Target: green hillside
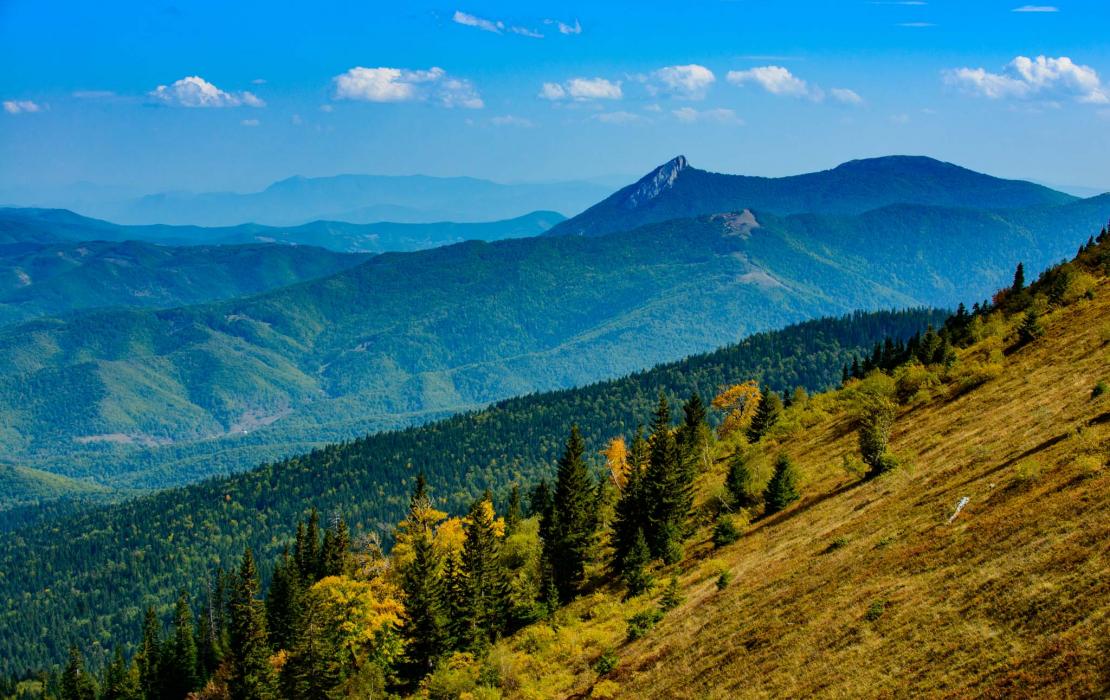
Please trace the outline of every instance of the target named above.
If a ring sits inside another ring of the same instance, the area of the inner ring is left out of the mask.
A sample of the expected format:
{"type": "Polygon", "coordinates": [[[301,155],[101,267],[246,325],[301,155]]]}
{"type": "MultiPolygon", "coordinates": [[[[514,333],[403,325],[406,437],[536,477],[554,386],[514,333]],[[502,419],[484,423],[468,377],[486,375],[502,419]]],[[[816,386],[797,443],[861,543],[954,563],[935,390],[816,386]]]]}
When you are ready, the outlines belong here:
{"type": "Polygon", "coordinates": [[[695,391],[710,397],[722,386],[752,377],[782,391],[801,385],[814,391],[840,382],[841,366],[885,336],[905,338],[946,317],[942,312],[921,310],[851,315],[841,319],[820,320],[750,337],[735,345],[618,379],[581,388],[511,399],[483,411],[463,414],[437,423],[324,447],[302,456],[240,474],[76,514],[42,518],[41,524],[0,537],[0,675],[62,659],[69,642],[79,640],[91,656],[102,661],[112,641],[133,639],[144,604],[165,604],[182,585],[197,593],[211,567],[232,561],[246,544],[255,548],[261,562],[271,562],[281,549],[289,525],[314,506],[324,513],[339,511],[358,533],[386,534],[406,506],[413,477],[424,470],[446,507],[459,512],[475,494],[490,486],[503,498],[510,483],[530,483],[550,474],[568,425],[577,421],[587,438],[591,455],[610,437],[630,434],[638,423],[648,422],[658,391],[684,397],[695,391]]]}
{"type": "Polygon", "coordinates": [[[896,204],[913,204],[974,209],[1011,209],[1068,203],[1076,198],[1031,182],[999,179],[927,157],[893,156],[850,161],[830,170],[778,178],[720,174],[694,169],[681,155],[585,211],[554,227],[547,235],[604,235],[654,222],[746,208],[781,213],[857,214],[896,204]]]}
{"type": "Polygon", "coordinates": [[[315,247],[298,247],[257,244],[250,245],[169,247],[134,241],[114,243],[84,238],[81,242],[40,244],[26,243],[0,246],[0,325],[42,316],[59,316],[78,310],[102,307],[164,308],[251,295],[309,279],[330,275],[365,261],[369,256],[337,253],[315,247]]]}
{"type": "Polygon", "coordinates": [[[711,348],[720,342],[818,315],[925,303],[945,305],[984,297],[1009,277],[1020,259],[1031,272],[1073,253],[1073,242],[1110,216],[1110,201],[1095,199],[1044,209],[999,213],[901,205],[856,217],[776,216],[750,212],[673,221],[605,237],[547,237],[487,243],[473,242],[416,253],[383,255],[336,275],[249,298],[163,311],[121,310],[88,312],[65,319],[43,319],[0,331],[0,362],[11,369],[0,381],[0,450],[12,461],[118,487],[154,488],[221,474],[371,431],[419,422],[519,394],[583,384],[711,348]]]}

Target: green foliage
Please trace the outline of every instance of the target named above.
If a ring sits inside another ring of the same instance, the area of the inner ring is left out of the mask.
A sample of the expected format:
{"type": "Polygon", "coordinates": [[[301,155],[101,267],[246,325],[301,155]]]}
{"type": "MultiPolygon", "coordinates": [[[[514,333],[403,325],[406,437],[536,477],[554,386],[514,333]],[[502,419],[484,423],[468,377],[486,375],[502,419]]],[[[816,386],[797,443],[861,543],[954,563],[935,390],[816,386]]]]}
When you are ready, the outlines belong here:
{"type": "Polygon", "coordinates": [[[594,538],[597,525],[592,497],[593,484],[584,460],[585,444],[578,427],[573,425],[567,440],[564,452],[558,465],[550,539],[545,540],[545,554],[547,565],[553,573],[555,585],[563,602],[571,600],[577,593],[585,577],[585,566],[594,538]]]}
{"type": "Polygon", "coordinates": [[[750,463],[751,455],[743,449],[737,449],[729,459],[729,466],[726,478],[725,485],[736,507],[748,507],[756,505],[763,500],[763,484],[756,484],[756,476],[752,471],[750,463]]]}
{"type": "Polygon", "coordinates": [[[650,551],[643,533],[642,529],[637,529],[635,538],[632,547],[625,557],[621,566],[621,576],[627,588],[628,596],[632,597],[645,592],[653,586],[654,580],[648,569],[650,562],[650,551]]]}
{"type": "Polygon", "coordinates": [[[682,546],[688,518],[692,507],[694,474],[684,462],[671,427],[671,413],[665,393],[660,392],[648,444],[648,466],[645,475],[645,498],[646,523],[645,534],[653,557],[662,559],[666,563],[673,563],[681,558],[682,546]]]}
{"type": "Polygon", "coordinates": [[[681,593],[678,580],[676,576],[672,576],[663,592],[659,602],[659,608],[661,612],[666,613],[678,607],[682,603],[684,599],[681,593]]]}
{"type": "Polygon", "coordinates": [[[799,476],[796,467],[791,459],[784,453],[780,453],[776,460],[773,475],[764,494],[765,513],[769,515],[782,511],[792,503],[800,498],[797,484],[799,476]]]}
{"type": "MultiPolygon", "coordinates": [[[[507,585],[499,556],[499,541],[494,528],[495,516],[489,492],[473,503],[464,526],[465,536],[462,554],[462,576],[466,583],[467,593],[464,609],[453,613],[462,615],[466,625],[462,638],[456,638],[456,645],[461,649],[474,651],[483,649],[504,631],[507,612],[507,585]]],[[[570,551],[568,547],[559,552],[570,551]]],[[[557,494],[556,503],[560,502],[557,494]]]]}
{"type": "Polygon", "coordinates": [[[863,405],[860,417],[860,425],[858,433],[859,445],[862,460],[869,466],[868,477],[874,477],[889,471],[895,464],[888,452],[889,439],[895,416],[895,407],[885,398],[874,398],[863,405]]]}
{"type": "Polygon", "coordinates": [[[1092,389],[1090,398],[1093,400],[1096,399],[1110,391],[1106,381],[1099,380],[1092,389]]]}
{"type": "Polygon", "coordinates": [[[748,440],[753,443],[758,442],[767,432],[771,427],[775,425],[781,416],[783,408],[782,400],[778,394],[769,390],[765,390],[747,431],[748,440]]]}
{"type": "Polygon", "coordinates": [[[645,636],[662,618],[664,613],[657,608],[650,608],[633,615],[627,619],[627,630],[626,634],[628,641],[635,641],[645,636]]]}
{"type": "Polygon", "coordinates": [[[738,541],[742,535],[742,532],[735,522],[735,519],[729,515],[720,515],[717,520],[713,530],[712,541],[715,547],[723,547],[738,541]]]}
{"type": "Polygon", "coordinates": [[[256,598],[259,586],[258,574],[252,551],[248,548],[244,552],[230,600],[230,633],[231,675],[228,683],[231,700],[270,700],[276,696],[276,679],[269,661],[269,651],[263,602],[256,598]]]}
{"type": "Polygon", "coordinates": [[[732,580],[732,573],[727,570],[721,572],[716,580],[716,587],[718,591],[722,591],[730,585],[732,580]]]}
{"type": "Polygon", "coordinates": [[[868,608],[863,617],[866,621],[871,622],[877,621],[882,616],[885,611],[886,605],[886,601],[878,600],[880,601],[874,601],[868,608]]]}
{"type": "Polygon", "coordinates": [[[61,687],[61,700],[96,700],[97,694],[97,689],[94,677],[86,670],[84,657],[77,647],[71,647],[68,662],[63,672],[61,687]]]}
{"type": "Polygon", "coordinates": [[[1042,336],[1045,331],[1043,325],[1040,323],[1039,316],[1034,308],[1030,308],[1025,314],[1021,323],[1018,328],[1018,339],[1020,344],[1026,344],[1031,342],[1042,336]]]}
{"type": "Polygon", "coordinates": [[[606,650],[595,662],[593,666],[594,670],[600,675],[606,675],[615,669],[619,661],[619,656],[612,650],[606,650]]]}

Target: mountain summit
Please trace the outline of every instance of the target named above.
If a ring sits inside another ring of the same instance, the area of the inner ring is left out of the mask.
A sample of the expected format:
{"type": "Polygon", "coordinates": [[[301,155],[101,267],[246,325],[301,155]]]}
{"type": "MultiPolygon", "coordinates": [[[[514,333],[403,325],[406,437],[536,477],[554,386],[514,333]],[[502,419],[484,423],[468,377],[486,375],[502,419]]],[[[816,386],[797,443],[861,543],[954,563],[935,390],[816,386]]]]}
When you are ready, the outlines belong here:
{"type": "Polygon", "coordinates": [[[684,156],[679,156],[578,215],[552,228],[546,235],[604,235],[662,221],[746,209],[760,210],[782,215],[805,213],[854,215],[893,204],[910,204],[983,209],[1012,209],[1072,202],[1074,197],[1027,181],[1001,179],[924,156],[890,156],[849,161],[829,170],[778,178],[713,173],[691,167],[684,156]]]}

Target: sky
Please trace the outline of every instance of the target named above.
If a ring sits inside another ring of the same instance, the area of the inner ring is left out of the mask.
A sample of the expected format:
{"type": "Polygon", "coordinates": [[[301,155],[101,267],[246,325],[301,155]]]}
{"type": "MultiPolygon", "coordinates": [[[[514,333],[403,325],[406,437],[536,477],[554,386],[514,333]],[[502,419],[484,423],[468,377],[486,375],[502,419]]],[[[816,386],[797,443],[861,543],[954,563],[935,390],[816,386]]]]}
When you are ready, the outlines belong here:
{"type": "Polygon", "coordinates": [[[681,153],[696,167],[722,172],[775,176],[824,169],[850,159],[898,153],[928,155],[1000,176],[1026,178],[1049,184],[1110,190],[1110,1],[1088,0],[1029,5],[1017,0],[838,1],[698,0],[674,2],[328,2],[154,0],[101,2],[0,0],[0,189],[30,194],[82,182],[138,193],[172,190],[251,192],[290,175],[320,176],[342,173],[466,175],[506,182],[633,178],[681,153]]]}

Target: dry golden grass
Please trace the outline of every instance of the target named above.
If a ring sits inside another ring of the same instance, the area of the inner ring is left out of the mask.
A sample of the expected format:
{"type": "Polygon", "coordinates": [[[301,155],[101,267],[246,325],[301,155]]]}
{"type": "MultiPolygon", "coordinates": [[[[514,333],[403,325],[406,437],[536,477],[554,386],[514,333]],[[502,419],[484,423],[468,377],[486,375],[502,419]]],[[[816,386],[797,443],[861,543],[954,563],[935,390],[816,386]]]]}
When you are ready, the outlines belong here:
{"type": "MultiPolygon", "coordinates": [[[[706,527],[689,543],[687,558],[676,567],[686,600],[643,639],[626,644],[624,618],[654,601],[643,599],[622,603],[616,590],[593,594],[562,612],[558,632],[526,630],[499,645],[507,697],[742,698],[785,697],[1107,697],[1110,686],[1110,394],[1091,400],[1091,387],[1110,376],[1110,342],[1105,331],[1110,312],[1110,282],[1103,279],[1094,296],[1045,316],[1046,336],[1002,359],[997,337],[964,352],[964,362],[997,362],[1002,372],[956,398],[942,386],[927,400],[903,409],[895,424],[891,448],[912,463],[872,482],[861,482],[843,470],[843,456],[857,453],[856,437],[848,414],[828,397],[817,397],[829,415],[781,439],[805,475],[803,499],[781,514],[752,523],[738,543],[713,551],[706,527]],[[591,666],[609,648],[620,656],[616,668],[601,679],[591,666]],[[718,592],[715,581],[722,568],[732,572],[731,585],[718,592]],[[962,497],[970,500],[953,522],[947,522],[962,497]]],[[[700,485],[703,498],[716,492],[723,477],[722,465],[700,485]]]]}

